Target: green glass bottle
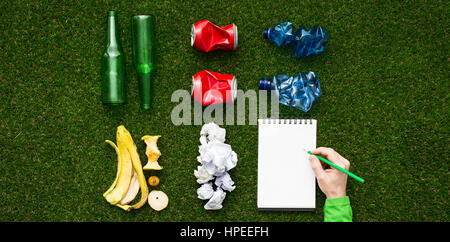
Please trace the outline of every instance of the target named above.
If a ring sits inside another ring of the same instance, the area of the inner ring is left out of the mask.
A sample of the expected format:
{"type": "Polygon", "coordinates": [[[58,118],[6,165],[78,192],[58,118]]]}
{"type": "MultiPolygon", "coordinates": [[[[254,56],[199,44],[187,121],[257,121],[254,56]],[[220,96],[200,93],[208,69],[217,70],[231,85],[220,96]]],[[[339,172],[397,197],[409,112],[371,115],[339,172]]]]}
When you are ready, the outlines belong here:
{"type": "Polygon", "coordinates": [[[127,87],[125,71],[125,60],[123,50],[120,43],[116,12],[112,11],[108,11],[107,28],[106,48],[103,53],[101,61],[102,63],[102,75],[101,92],[103,104],[115,106],[126,103],[127,99],[126,91],[127,87]]]}
{"type": "Polygon", "coordinates": [[[141,107],[144,109],[151,109],[152,95],[153,75],[156,64],[156,36],[155,31],[156,21],[154,15],[137,15],[132,17],[132,37],[133,59],[133,63],[137,73],[139,91],[141,107]]]}

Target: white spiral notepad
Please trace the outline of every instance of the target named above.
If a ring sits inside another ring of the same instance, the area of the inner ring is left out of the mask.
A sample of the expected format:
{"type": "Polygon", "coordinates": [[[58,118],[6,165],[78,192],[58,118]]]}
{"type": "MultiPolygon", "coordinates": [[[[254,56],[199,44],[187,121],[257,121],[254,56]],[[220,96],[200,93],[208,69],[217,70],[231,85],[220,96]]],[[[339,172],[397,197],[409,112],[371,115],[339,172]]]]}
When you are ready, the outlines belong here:
{"type": "Polygon", "coordinates": [[[258,119],[258,173],[257,196],[257,206],[259,210],[282,210],[305,211],[315,211],[315,176],[313,172],[308,159],[308,154],[302,149],[311,150],[316,149],[316,137],[317,121],[312,119],[258,119]]]}

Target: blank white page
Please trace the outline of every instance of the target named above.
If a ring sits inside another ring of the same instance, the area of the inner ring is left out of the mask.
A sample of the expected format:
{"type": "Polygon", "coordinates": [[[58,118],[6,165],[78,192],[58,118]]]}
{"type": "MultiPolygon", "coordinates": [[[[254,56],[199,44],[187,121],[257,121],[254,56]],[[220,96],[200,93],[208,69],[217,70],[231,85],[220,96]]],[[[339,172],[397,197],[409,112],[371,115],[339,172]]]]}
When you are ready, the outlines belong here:
{"type": "Polygon", "coordinates": [[[315,176],[313,172],[308,159],[308,154],[302,149],[311,150],[316,149],[316,133],[317,121],[310,119],[258,119],[258,171],[257,204],[258,209],[263,210],[277,210],[314,211],[315,207],[315,176]]]}

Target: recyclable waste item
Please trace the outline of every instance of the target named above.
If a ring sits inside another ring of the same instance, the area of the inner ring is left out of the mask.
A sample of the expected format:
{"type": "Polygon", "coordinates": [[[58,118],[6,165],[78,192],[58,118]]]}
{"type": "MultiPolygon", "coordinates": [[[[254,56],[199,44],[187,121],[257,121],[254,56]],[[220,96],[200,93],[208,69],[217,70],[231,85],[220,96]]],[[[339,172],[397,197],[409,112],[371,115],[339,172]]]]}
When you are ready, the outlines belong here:
{"type": "Polygon", "coordinates": [[[191,94],[195,101],[201,103],[204,107],[211,104],[222,103],[232,103],[236,99],[237,93],[237,81],[234,75],[225,74],[204,70],[199,72],[192,77],[192,92],[191,94]]]}
{"type": "Polygon", "coordinates": [[[264,38],[274,41],[278,46],[282,46],[287,45],[293,43],[293,50],[295,57],[299,58],[299,57],[312,55],[317,54],[323,52],[325,48],[324,44],[328,41],[328,32],[320,26],[313,26],[308,30],[302,25],[296,32],[292,22],[282,22],[273,27],[264,30],[263,35],[264,38]]]}
{"type": "Polygon", "coordinates": [[[154,187],[158,185],[160,181],[158,177],[156,176],[151,176],[150,178],[149,176],[148,182],[150,186],[154,187]]]}
{"type": "Polygon", "coordinates": [[[114,148],[117,154],[118,164],[118,168],[114,182],[110,187],[102,196],[111,204],[119,207],[126,211],[140,208],[146,203],[149,192],[136,146],[128,130],[122,125],[117,128],[116,138],[117,145],[109,140],[105,141],[114,148]],[[135,205],[128,205],[137,195],[140,188],[141,192],[141,198],[135,205]]]}
{"type": "Polygon", "coordinates": [[[208,52],[213,51],[219,49],[231,51],[236,49],[238,45],[238,36],[237,27],[234,23],[224,27],[220,27],[214,24],[207,20],[202,20],[192,25],[191,36],[191,46],[200,51],[208,52]]]}
{"type": "Polygon", "coordinates": [[[160,170],[164,168],[160,166],[158,160],[161,155],[161,153],[157,146],[157,143],[158,139],[162,136],[158,135],[154,136],[146,135],[141,138],[146,144],[146,154],[148,158],[148,162],[147,163],[143,168],[145,170],[160,170]]]}
{"type": "Polygon", "coordinates": [[[133,62],[137,75],[139,92],[140,104],[143,109],[150,109],[151,107],[152,98],[154,73],[156,66],[156,20],[154,15],[137,15],[132,17],[132,22],[131,26],[132,38],[133,62]]]}
{"type": "Polygon", "coordinates": [[[222,203],[226,196],[226,194],[223,189],[222,190],[219,186],[214,192],[211,198],[209,198],[209,201],[205,204],[204,208],[207,210],[217,210],[223,208],[222,203]]]}
{"type": "Polygon", "coordinates": [[[127,102],[127,84],[125,70],[125,62],[124,53],[120,41],[117,20],[117,14],[113,11],[108,11],[107,24],[106,47],[101,58],[101,98],[103,104],[111,106],[117,106],[127,102]]]}
{"type": "Polygon", "coordinates": [[[167,207],[169,201],[168,197],[165,193],[161,191],[160,191],[155,190],[151,191],[148,197],[148,202],[151,208],[157,211],[160,211],[167,207]]]}
{"type": "MultiPolygon", "coordinates": [[[[202,184],[200,188],[199,187],[197,191],[198,197],[198,198],[204,200],[208,200],[213,196],[214,192],[214,190],[211,182],[206,182],[208,181],[202,182],[196,181],[200,184],[202,184]]],[[[213,177],[210,178],[213,179],[213,177]]]]}
{"type": "Polygon", "coordinates": [[[237,165],[238,158],[236,153],[232,149],[230,145],[224,143],[226,132],[225,128],[221,128],[216,124],[212,122],[202,126],[201,133],[199,151],[200,155],[196,158],[200,164],[194,172],[194,175],[197,179],[197,183],[201,184],[201,187],[197,189],[198,198],[202,200],[208,200],[204,207],[207,210],[218,210],[222,208],[222,203],[226,196],[226,191],[231,192],[236,188],[228,172],[237,165]]]}
{"type": "Polygon", "coordinates": [[[259,90],[269,90],[276,91],[279,98],[280,103],[289,106],[297,108],[305,112],[309,111],[313,104],[318,100],[321,95],[321,89],[319,81],[314,72],[307,72],[305,73],[300,73],[296,76],[292,76],[283,74],[276,75],[270,80],[266,78],[260,80],[259,85],[259,90]]]}

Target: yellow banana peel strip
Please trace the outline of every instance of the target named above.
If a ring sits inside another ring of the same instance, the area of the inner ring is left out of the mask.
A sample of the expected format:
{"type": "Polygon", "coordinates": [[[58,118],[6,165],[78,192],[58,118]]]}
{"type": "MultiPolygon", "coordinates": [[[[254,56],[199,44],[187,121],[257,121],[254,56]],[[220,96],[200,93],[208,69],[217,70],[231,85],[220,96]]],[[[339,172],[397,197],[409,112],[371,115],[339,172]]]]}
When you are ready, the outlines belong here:
{"type": "MultiPolygon", "coordinates": [[[[138,176],[138,179],[141,191],[141,199],[136,204],[132,205],[123,205],[117,204],[117,206],[127,211],[129,211],[133,209],[137,209],[143,206],[147,201],[149,191],[146,180],[144,175],[142,166],[136,146],[128,130],[122,125],[118,127],[117,134],[117,141],[120,153],[121,151],[122,153],[121,146],[125,147],[125,149],[131,158],[132,165],[138,176]]],[[[131,181],[131,176],[130,179],[131,181]]]]}
{"type": "Polygon", "coordinates": [[[143,168],[145,170],[160,170],[164,168],[158,164],[158,160],[161,155],[161,153],[157,146],[157,142],[158,140],[161,136],[160,135],[154,136],[146,135],[141,138],[142,141],[143,139],[146,144],[146,154],[148,158],[148,162],[147,163],[143,168]]]}
{"type": "Polygon", "coordinates": [[[110,187],[103,195],[104,197],[113,190],[117,183],[117,181],[119,177],[121,169],[121,159],[119,150],[117,146],[113,142],[109,140],[105,140],[105,142],[111,145],[115,150],[117,155],[117,159],[118,161],[116,177],[113,183],[110,187]]]}
{"type": "Polygon", "coordinates": [[[116,135],[117,142],[117,146],[112,144],[115,144],[111,141],[107,142],[114,147],[118,156],[119,164],[120,162],[120,167],[118,167],[118,171],[115,182],[113,183],[114,187],[113,189],[108,189],[108,191],[103,194],[104,198],[111,204],[114,205],[120,202],[127,192],[131,181],[132,173],[132,166],[131,157],[128,151],[124,145],[119,142],[119,129],[116,135]]]}

